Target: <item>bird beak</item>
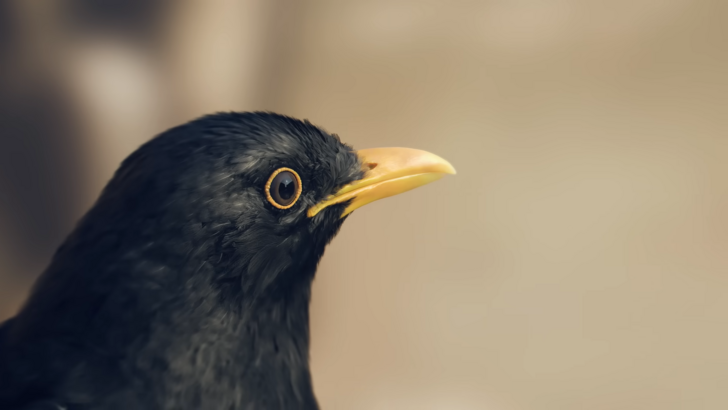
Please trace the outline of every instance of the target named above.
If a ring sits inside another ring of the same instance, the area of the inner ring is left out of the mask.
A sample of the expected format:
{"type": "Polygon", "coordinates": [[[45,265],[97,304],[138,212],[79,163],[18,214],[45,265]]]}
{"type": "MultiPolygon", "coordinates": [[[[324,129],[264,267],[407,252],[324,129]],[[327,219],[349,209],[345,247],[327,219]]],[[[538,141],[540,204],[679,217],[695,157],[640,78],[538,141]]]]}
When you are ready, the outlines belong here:
{"type": "Polygon", "coordinates": [[[345,186],[337,192],[308,209],[308,217],[313,217],[328,206],[344,202],[351,201],[341,215],[342,218],[358,208],[377,200],[396,195],[440,179],[446,174],[456,174],[454,167],[447,161],[436,155],[425,151],[406,148],[375,148],[356,151],[365,170],[364,178],[345,186]]]}

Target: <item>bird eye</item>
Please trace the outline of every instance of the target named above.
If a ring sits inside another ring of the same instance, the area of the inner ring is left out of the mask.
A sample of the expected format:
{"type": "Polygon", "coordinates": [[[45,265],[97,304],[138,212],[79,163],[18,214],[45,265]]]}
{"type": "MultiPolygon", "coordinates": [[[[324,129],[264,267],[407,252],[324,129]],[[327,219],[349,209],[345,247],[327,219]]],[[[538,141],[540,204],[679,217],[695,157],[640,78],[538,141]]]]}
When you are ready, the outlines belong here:
{"type": "Polygon", "coordinates": [[[293,206],[302,193],[302,184],[299,175],[293,170],[289,168],[280,168],[272,173],[267,182],[265,190],[268,201],[277,208],[282,209],[287,209],[293,206]]]}

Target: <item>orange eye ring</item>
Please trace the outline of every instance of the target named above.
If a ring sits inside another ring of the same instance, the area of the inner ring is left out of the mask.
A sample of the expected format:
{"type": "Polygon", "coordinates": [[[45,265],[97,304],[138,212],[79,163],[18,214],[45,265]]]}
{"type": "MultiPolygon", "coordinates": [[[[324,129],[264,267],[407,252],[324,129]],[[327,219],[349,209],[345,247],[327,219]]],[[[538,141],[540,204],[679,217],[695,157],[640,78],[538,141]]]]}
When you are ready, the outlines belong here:
{"type": "Polygon", "coordinates": [[[265,185],[265,191],[266,197],[270,204],[279,209],[289,209],[297,202],[302,192],[302,182],[300,176],[292,169],[284,167],[278,169],[272,173],[265,185]],[[295,184],[291,188],[287,188],[290,183],[295,184]],[[281,187],[287,191],[281,193],[281,187]],[[288,192],[292,188],[294,192],[288,192]]]}

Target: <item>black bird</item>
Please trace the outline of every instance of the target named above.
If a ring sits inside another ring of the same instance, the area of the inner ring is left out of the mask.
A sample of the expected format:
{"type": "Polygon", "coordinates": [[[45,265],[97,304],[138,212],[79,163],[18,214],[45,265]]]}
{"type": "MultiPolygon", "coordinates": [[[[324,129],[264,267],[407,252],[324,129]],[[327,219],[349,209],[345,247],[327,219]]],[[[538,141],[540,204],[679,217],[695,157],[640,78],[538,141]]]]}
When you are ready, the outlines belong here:
{"type": "Polygon", "coordinates": [[[356,151],[331,134],[307,122],[271,113],[224,113],[207,116],[169,130],[146,143],[125,160],[93,206],[58,250],[19,313],[0,327],[0,409],[134,410],[169,409],[318,409],[309,369],[309,305],[312,281],[320,258],[350,212],[372,201],[403,192],[455,172],[450,163],[428,152],[402,148],[385,148],[356,151]]]}

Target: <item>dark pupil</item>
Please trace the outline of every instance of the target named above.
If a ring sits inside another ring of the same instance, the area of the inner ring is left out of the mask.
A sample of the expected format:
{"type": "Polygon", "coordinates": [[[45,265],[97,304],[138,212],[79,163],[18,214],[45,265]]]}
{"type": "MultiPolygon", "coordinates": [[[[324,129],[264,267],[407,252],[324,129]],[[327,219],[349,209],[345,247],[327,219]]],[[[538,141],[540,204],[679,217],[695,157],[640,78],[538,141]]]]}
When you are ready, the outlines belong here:
{"type": "Polygon", "coordinates": [[[272,188],[271,193],[274,200],[284,206],[290,204],[292,200],[293,200],[297,190],[297,181],[291,173],[287,171],[283,171],[277,175],[272,183],[272,188]]]}
{"type": "Polygon", "coordinates": [[[286,176],[280,180],[279,185],[279,196],[284,200],[288,200],[294,195],[295,191],[295,184],[293,180],[290,176],[286,176]]]}

